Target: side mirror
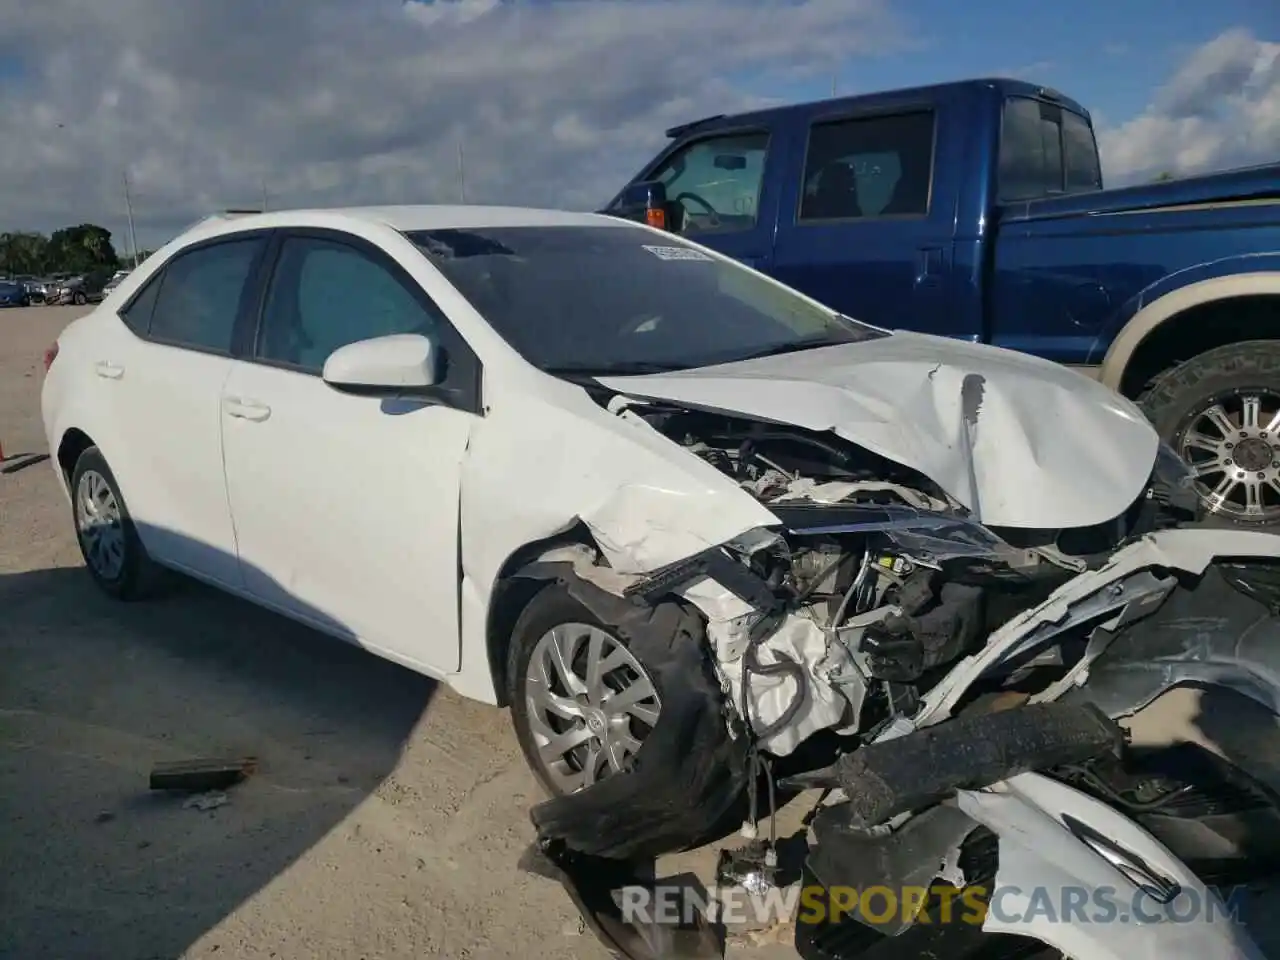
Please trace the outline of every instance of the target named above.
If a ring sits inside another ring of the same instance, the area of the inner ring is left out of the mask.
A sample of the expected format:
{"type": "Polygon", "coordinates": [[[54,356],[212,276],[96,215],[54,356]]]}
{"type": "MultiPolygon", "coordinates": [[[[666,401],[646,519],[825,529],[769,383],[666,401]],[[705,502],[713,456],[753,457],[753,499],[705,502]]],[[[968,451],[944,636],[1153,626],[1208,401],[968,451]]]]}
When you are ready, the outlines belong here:
{"type": "Polygon", "coordinates": [[[670,229],[668,214],[668,199],[665,185],[659,181],[637,181],[627,186],[618,198],[614,212],[622,217],[639,221],[660,229],[670,229]]]}
{"type": "Polygon", "coordinates": [[[335,350],[326,360],[321,374],[325,382],[339,391],[369,395],[410,393],[439,385],[441,378],[441,355],[439,345],[433,337],[419,334],[395,334],[355,342],[335,350]]]}

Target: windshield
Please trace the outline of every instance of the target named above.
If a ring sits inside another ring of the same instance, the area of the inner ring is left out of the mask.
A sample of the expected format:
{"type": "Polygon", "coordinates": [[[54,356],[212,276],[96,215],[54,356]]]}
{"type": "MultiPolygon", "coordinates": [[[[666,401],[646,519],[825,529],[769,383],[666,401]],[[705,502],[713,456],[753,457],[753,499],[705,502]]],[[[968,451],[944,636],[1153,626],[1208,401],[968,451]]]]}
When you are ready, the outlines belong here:
{"type": "Polygon", "coordinates": [[[602,374],[684,369],[818,346],[861,341],[887,335],[820,307],[736,263],[719,260],[673,237],[658,236],[638,226],[587,226],[506,227],[420,231],[407,234],[441,272],[526,360],[548,372],[602,374]]]}

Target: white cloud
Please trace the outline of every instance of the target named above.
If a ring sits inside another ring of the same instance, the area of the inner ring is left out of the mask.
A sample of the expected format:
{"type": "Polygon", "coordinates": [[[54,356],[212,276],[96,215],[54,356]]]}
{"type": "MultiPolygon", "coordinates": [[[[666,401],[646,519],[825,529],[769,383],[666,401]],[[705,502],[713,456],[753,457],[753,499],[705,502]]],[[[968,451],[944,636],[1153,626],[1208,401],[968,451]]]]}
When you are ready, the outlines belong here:
{"type": "Polygon", "coordinates": [[[1151,105],[1141,115],[1122,124],[1101,129],[1099,135],[1105,176],[1113,183],[1140,181],[1164,172],[1184,174],[1280,160],[1280,43],[1259,40],[1246,29],[1228,30],[1195,51],[1157,93],[1151,105]]]}
{"type": "Polygon", "coordinates": [[[738,111],[759,102],[727,79],[751,71],[783,71],[798,63],[891,52],[909,43],[887,0],[701,0],[677,3],[670,0],[438,0],[403,4],[397,0],[308,0],[306,4],[263,3],[259,0],[43,0],[6,12],[0,58],[16,57],[26,68],[0,99],[1,229],[50,228],[87,219],[124,234],[123,171],[129,174],[142,245],[149,245],[211,209],[258,204],[264,182],[273,205],[455,200],[458,192],[457,144],[464,143],[468,200],[590,207],[605,201],[662,142],[665,127],[710,113],[738,111]]]}

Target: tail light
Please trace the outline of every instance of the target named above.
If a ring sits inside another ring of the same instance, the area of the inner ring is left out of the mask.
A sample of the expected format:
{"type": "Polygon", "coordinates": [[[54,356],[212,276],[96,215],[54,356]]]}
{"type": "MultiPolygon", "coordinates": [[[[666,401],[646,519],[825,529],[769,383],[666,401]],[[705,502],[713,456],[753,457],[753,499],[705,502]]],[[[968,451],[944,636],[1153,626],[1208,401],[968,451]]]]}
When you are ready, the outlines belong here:
{"type": "Polygon", "coordinates": [[[43,357],[44,369],[48,372],[52,364],[57,357],[59,350],[58,344],[56,341],[45,350],[43,357]]]}
{"type": "Polygon", "coordinates": [[[652,227],[665,230],[667,225],[665,209],[659,208],[650,208],[645,211],[647,224],[652,227]]]}

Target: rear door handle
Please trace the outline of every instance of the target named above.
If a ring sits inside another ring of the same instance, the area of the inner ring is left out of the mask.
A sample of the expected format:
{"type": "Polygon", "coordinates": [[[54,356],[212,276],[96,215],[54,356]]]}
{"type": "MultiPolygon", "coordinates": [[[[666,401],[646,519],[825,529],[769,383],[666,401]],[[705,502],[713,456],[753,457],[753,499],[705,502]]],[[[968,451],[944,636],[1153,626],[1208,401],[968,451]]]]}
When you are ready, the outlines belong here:
{"type": "Polygon", "coordinates": [[[122,379],[125,370],[122,366],[105,361],[98,361],[95,365],[96,376],[107,379],[122,379]]]}
{"type": "Polygon", "coordinates": [[[232,397],[228,397],[223,399],[223,407],[229,416],[236,418],[258,422],[266,420],[271,415],[271,407],[255,401],[232,397]]]}

